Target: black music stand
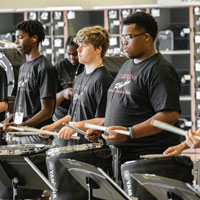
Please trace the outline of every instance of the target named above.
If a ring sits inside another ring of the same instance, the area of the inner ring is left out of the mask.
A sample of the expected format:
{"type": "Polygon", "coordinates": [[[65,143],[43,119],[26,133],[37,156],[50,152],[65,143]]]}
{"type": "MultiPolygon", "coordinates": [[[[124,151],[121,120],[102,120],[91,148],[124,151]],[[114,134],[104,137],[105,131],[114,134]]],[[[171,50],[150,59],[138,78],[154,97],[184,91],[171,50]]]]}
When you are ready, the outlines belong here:
{"type": "Polygon", "coordinates": [[[60,161],[68,170],[71,175],[88,191],[88,200],[92,200],[94,197],[97,198],[107,200],[131,200],[131,199],[114,181],[101,169],[89,164],[82,162],[74,160],[68,159],[60,159],[60,161]]]}
{"type": "Polygon", "coordinates": [[[136,181],[137,181],[146,189],[153,195],[158,199],[167,200],[173,200],[173,196],[170,195],[173,193],[177,195],[183,199],[181,200],[200,200],[200,193],[194,190],[192,186],[190,184],[177,180],[169,178],[159,176],[151,174],[143,174],[135,173],[131,175],[136,181]]]}
{"type": "Polygon", "coordinates": [[[13,198],[14,200],[18,199],[18,195],[17,193],[18,189],[26,189],[45,190],[49,190],[56,191],[56,190],[52,185],[48,179],[46,177],[30,159],[29,157],[18,156],[18,155],[13,156],[11,155],[7,156],[3,155],[5,156],[0,156],[0,179],[4,185],[8,187],[13,189],[13,198]]]}

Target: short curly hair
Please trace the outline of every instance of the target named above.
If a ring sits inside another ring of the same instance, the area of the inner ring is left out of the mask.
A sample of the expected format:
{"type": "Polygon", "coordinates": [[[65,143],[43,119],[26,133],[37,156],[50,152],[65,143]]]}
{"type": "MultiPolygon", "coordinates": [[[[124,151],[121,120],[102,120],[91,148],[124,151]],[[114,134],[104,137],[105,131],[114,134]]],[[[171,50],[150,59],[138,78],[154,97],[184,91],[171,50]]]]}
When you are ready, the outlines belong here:
{"type": "Polygon", "coordinates": [[[157,22],[155,20],[151,15],[143,12],[137,12],[134,14],[129,16],[125,19],[123,21],[123,25],[125,25],[136,24],[137,26],[137,27],[146,29],[146,32],[150,34],[152,37],[154,41],[157,35],[158,29],[158,27],[157,22]]]}
{"type": "Polygon", "coordinates": [[[28,33],[29,37],[34,37],[32,36],[37,35],[38,39],[38,44],[43,41],[44,41],[45,37],[45,30],[42,24],[37,20],[26,20],[28,21],[23,21],[16,25],[16,30],[21,30],[27,33],[28,33]]]}
{"type": "Polygon", "coordinates": [[[65,47],[66,49],[68,45],[69,46],[76,46],[74,47],[78,48],[78,46],[74,41],[75,36],[69,36],[66,42],[65,47]]]}
{"type": "Polygon", "coordinates": [[[90,43],[94,45],[95,49],[101,46],[102,48],[101,57],[103,58],[105,56],[106,52],[109,47],[109,36],[107,30],[100,26],[92,26],[90,27],[86,27],[80,30],[79,31],[76,36],[74,40],[77,44],[82,43],[90,43]]]}

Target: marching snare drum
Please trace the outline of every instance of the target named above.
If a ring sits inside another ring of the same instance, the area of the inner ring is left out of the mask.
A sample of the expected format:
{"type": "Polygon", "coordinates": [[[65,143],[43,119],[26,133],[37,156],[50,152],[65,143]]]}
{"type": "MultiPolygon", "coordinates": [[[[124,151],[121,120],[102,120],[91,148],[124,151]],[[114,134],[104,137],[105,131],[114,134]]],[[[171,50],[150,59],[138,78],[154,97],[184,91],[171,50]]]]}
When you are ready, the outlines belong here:
{"type": "MultiPolygon", "coordinates": [[[[131,197],[138,197],[139,199],[146,200],[156,200],[156,198],[152,195],[131,177],[131,174],[135,173],[152,174],[174,179],[189,183],[192,183],[193,178],[192,174],[192,170],[193,164],[190,158],[186,156],[178,156],[168,157],[161,154],[157,154],[155,155],[150,155],[142,156],[142,159],[127,162],[122,165],[121,166],[121,171],[123,184],[125,192],[131,197]]],[[[176,197],[172,199],[181,199],[178,197],[176,197]]]]}
{"type": "Polygon", "coordinates": [[[12,186],[7,186],[6,182],[5,182],[3,174],[7,174],[9,178],[16,177],[19,179],[18,188],[17,192],[18,192],[17,197],[22,199],[31,198],[36,198],[41,196],[43,191],[41,186],[39,183],[37,184],[34,183],[34,177],[36,176],[36,173],[24,159],[24,157],[28,157],[47,178],[46,156],[45,152],[49,149],[49,146],[40,144],[27,144],[25,145],[12,145],[0,146],[0,160],[1,166],[0,171],[1,169],[0,178],[0,199],[13,199],[13,191],[12,186]],[[32,186],[34,184],[34,188],[34,190],[32,186]]]}
{"type": "Polygon", "coordinates": [[[85,162],[101,168],[107,172],[111,172],[111,152],[109,148],[98,143],[91,143],[87,144],[77,145],[72,146],[68,146],[50,149],[46,152],[47,156],[46,160],[48,172],[49,179],[54,187],[57,189],[57,192],[51,192],[51,200],[75,200],[79,199],[84,200],[88,200],[88,192],[78,183],[61,163],[60,160],[64,158],[69,159],[73,159],[79,161],[85,162]]]}

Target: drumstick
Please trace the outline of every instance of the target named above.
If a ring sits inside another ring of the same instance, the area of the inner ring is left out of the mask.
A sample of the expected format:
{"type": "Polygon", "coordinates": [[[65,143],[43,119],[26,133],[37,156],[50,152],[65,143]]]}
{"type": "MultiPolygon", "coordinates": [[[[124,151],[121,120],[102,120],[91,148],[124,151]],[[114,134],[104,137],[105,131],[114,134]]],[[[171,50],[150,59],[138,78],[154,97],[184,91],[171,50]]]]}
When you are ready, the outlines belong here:
{"type": "Polygon", "coordinates": [[[55,132],[44,130],[36,128],[25,126],[17,126],[19,127],[13,126],[9,126],[11,129],[24,132],[35,132],[40,133],[37,135],[43,134],[56,136],[59,135],[55,132]]]}
{"type": "Polygon", "coordinates": [[[66,126],[77,132],[78,132],[83,135],[86,136],[87,136],[87,133],[83,131],[82,130],[72,126],[68,124],[65,124],[65,126],[66,126]]]}
{"type": "Polygon", "coordinates": [[[7,132],[8,134],[15,135],[39,135],[39,133],[37,132],[7,132]]]}
{"type": "Polygon", "coordinates": [[[149,154],[145,155],[140,155],[140,158],[145,158],[143,159],[148,158],[158,158],[169,157],[167,155],[161,154],[152,154],[148,155],[149,154]]]}
{"type": "MultiPolygon", "coordinates": [[[[57,136],[57,133],[55,132],[44,130],[36,128],[25,126],[9,126],[9,128],[10,128],[17,131],[28,132],[26,131],[31,132],[39,132],[40,134],[44,134],[57,136]]],[[[3,127],[3,124],[0,124],[0,127],[3,127]]]]}
{"type": "MultiPolygon", "coordinates": [[[[39,135],[42,133],[36,132],[7,132],[8,134],[19,135],[39,135]]],[[[80,140],[80,137],[78,136],[72,136],[71,138],[76,140],[80,140]]],[[[57,136],[57,133],[53,132],[51,132],[55,134],[49,134],[47,135],[52,135],[57,136]]]]}
{"type": "MultiPolygon", "coordinates": [[[[156,127],[167,131],[172,132],[176,134],[178,134],[182,136],[185,136],[186,138],[186,133],[188,132],[179,128],[164,122],[162,122],[158,120],[152,120],[151,122],[151,126],[152,125],[156,127]]],[[[200,140],[200,136],[196,136],[196,135],[194,136],[200,140]]]]}
{"type": "MultiPolygon", "coordinates": [[[[65,124],[66,126],[79,133],[85,136],[89,135],[88,134],[80,129],[72,126],[68,124],[65,124]]],[[[99,143],[103,143],[103,141],[102,140],[98,138],[97,140],[99,143]]],[[[72,136],[71,138],[73,139],[72,136]]]]}
{"type": "MultiPolygon", "coordinates": [[[[85,128],[90,128],[91,129],[103,131],[107,131],[106,130],[108,127],[96,125],[95,124],[85,123],[85,128]]],[[[116,132],[121,134],[128,135],[129,137],[130,133],[129,131],[121,130],[113,130],[116,132]]]]}

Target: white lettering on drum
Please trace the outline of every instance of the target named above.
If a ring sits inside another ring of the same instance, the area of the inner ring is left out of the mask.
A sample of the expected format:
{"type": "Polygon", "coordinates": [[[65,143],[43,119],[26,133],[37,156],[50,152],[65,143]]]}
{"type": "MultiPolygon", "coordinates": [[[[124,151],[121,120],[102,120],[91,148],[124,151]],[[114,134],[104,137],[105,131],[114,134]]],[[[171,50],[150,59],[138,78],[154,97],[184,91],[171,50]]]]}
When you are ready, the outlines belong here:
{"type": "Polygon", "coordinates": [[[127,171],[124,171],[124,178],[126,181],[126,183],[128,195],[129,196],[131,197],[133,195],[132,192],[132,188],[131,179],[129,171],[125,170],[127,171]]]}
{"type": "MultiPolygon", "coordinates": [[[[54,166],[52,162],[50,160],[49,163],[49,178],[53,186],[56,188],[55,175],[54,170],[54,166]]],[[[54,191],[52,191],[52,197],[54,200],[57,196],[57,193],[54,191]]]]}

